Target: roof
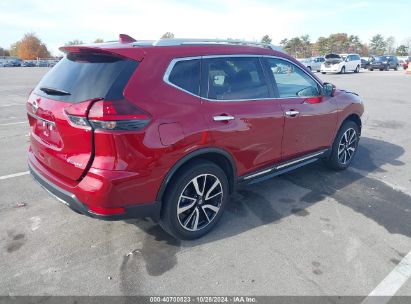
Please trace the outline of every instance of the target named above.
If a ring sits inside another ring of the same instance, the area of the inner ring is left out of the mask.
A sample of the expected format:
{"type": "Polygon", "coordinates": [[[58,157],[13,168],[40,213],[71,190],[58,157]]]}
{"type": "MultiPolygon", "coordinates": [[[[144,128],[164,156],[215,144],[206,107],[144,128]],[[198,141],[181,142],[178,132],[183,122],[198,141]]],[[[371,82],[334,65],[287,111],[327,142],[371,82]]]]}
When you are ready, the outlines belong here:
{"type": "Polygon", "coordinates": [[[74,45],[64,46],[59,49],[66,53],[73,52],[94,51],[98,50],[99,52],[115,54],[141,61],[147,52],[155,52],[166,47],[173,53],[183,53],[188,56],[191,51],[199,56],[209,54],[221,53],[225,54],[232,53],[246,53],[269,54],[274,51],[285,53],[282,48],[275,45],[256,42],[252,41],[236,40],[208,39],[201,39],[189,38],[149,40],[137,40],[125,34],[120,34],[119,40],[110,42],[81,45],[74,45]],[[223,48],[215,48],[220,45],[223,48]]]}

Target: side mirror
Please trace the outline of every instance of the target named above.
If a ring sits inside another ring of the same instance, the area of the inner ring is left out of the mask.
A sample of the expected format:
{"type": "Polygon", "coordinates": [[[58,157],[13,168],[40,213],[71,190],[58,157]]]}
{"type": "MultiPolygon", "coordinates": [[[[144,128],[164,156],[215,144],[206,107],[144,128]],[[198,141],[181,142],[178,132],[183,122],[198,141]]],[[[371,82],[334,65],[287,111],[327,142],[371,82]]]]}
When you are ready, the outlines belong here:
{"type": "Polygon", "coordinates": [[[335,85],[334,85],[330,83],[324,83],[323,90],[324,95],[327,96],[333,97],[335,94],[336,89],[335,85]]]}

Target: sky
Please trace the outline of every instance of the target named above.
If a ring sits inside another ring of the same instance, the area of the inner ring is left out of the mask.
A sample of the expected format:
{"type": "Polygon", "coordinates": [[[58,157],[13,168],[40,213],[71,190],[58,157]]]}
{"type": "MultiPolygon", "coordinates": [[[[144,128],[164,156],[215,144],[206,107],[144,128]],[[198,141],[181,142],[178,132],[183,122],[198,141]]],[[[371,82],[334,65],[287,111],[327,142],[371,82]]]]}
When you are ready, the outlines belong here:
{"type": "Polygon", "coordinates": [[[332,33],[343,32],[354,35],[358,35],[363,42],[368,42],[373,35],[380,33],[385,37],[394,36],[398,45],[411,36],[410,0],[373,1],[335,0],[254,0],[250,1],[238,0],[103,0],[96,1],[84,0],[0,0],[0,47],[9,48],[11,44],[21,39],[26,32],[34,32],[47,46],[53,55],[61,55],[57,48],[71,40],[78,39],[88,43],[100,38],[106,40],[118,40],[118,33],[125,33],[137,39],[157,39],[167,32],[173,32],[177,38],[232,38],[250,40],[260,40],[263,35],[268,34],[276,45],[282,39],[308,34],[313,42],[320,36],[327,36],[332,33]]]}

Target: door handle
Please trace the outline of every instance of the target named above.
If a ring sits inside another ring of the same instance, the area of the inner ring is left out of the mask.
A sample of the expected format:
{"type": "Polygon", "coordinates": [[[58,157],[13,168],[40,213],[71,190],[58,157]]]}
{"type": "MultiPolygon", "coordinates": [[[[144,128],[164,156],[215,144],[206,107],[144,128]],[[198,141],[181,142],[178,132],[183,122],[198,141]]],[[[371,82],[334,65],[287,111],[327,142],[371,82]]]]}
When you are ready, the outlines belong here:
{"type": "Polygon", "coordinates": [[[218,116],[214,116],[213,119],[215,121],[227,121],[234,120],[234,117],[233,116],[225,115],[220,115],[218,116]]]}
{"type": "Polygon", "coordinates": [[[285,114],[286,116],[293,117],[297,116],[300,112],[295,110],[288,110],[290,111],[286,111],[285,114]]]}

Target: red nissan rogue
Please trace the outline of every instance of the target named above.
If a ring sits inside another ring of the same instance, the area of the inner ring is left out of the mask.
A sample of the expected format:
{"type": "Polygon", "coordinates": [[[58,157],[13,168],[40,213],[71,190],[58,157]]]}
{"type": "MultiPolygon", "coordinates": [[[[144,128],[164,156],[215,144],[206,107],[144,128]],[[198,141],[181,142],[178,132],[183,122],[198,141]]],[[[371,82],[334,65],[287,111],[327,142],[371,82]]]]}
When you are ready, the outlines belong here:
{"type": "Polygon", "coordinates": [[[47,191],[76,212],[98,219],[113,220],[141,217],[151,217],[173,236],[182,239],[195,239],[210,231],[221,217],[230,195],[238,183],[249,183],[275,176],[321,159],[332,169],[341,170],[349,166],[356,152],[361,132],[362,101],[357,94],[337,89],[331,84],[324,83],[293,58],[269,45],[236,41],[179,39],[164,39],[157,41],[137,41],[126,35],[120,35],[119,42],[90,45],[66,46],[61,49],[67,54],[40,82],[32,92],[26,104],[30,129],[29,167],[32,175],[47,191]]]}

